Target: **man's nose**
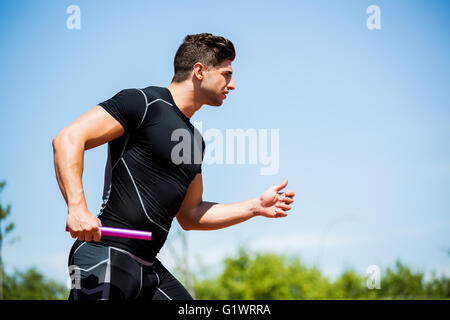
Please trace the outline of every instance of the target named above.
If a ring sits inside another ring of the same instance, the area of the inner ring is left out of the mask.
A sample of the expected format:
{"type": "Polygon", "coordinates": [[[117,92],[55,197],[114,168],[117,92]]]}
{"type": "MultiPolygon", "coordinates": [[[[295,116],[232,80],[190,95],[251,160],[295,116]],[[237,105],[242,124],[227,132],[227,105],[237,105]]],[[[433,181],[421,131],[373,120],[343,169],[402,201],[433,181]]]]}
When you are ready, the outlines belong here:
{"type": "Polygon", "coordinates": [[[230,90],[234,90],[235,88],[234,78],[233,77],[229,83],[228,82],[227,88],[230,90]]]}

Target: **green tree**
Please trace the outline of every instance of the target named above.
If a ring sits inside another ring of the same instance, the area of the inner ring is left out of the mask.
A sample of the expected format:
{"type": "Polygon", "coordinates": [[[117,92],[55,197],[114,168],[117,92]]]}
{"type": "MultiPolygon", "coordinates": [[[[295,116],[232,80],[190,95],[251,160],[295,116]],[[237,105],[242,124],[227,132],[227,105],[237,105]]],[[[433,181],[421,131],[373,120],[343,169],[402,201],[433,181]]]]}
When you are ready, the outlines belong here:
{"type": "Polygon", "coordinates": [[[377,290],[368,290],[366,282],[367,281],[366,277],[358,274],[353,270],[350,269],[345,271],[337,278],[333,284],[333,293],[328,297],[331,299],[375,299],[378,297],[377,290]]]}
{"type": "MultiPolygon", "coordinates": [[[[3,242],[5,238],[14,228],[14,223],[10,222],[8,224],[7,222],[5,227],[3,229],[2,222],[9,216],[11,211],[11,207],[9,204],[5,207],[4,208],[0,200],[0,300],[4,299],[3,298],[3,267],[2,252],[3,242]]],[[[3,181],[1,182],[0,183],[0,195],[7,182],[3,181]]]]}
{"type": "Polygon", "coordinates": [[[4,299],[9,300],[52,300],[67,299],[68,295],[68,289],[63,285],[56,283],[55,281],[46,279],[43,275],[34,268],[31,268],[24,272],[15,271],[15,273],[11,276],[5,274],[4,285],[5,286],[4,299]]]}
{"type": "MultiPolygon", "coordinates": [[[[8,204],[5,208],[0,201],[0,299],[67,299],[68,291],[65,286],[59,284],[52,280],[48,280],[33,267],[25,272],[20,272],[16,271],[12,276],[10,276],[4,272],[4,266],[2,256],[2,250],[5,238],[14,230],[14,223],[7,221],[11,213],[11,206],[8,204]]],[[[0,195],[3,190],[7,182],[3,181],[0,184],[0,195]]]]}
{"type": "Polygon", "coordinates": [[[437,277],[435,272],[433,272],[431,281],[425,284],[425,294],[428,298],[437,299],[450,299],[450,279],[444,276],[438,277],[437,277]]]}
{"type": "Polygon", "coordinates": [[[424,281],[425,276],[423,272],[410,270],[412,269],[405,265],[401,261],[397,260],[393,268],[389,267],[383,272],[383,276],[381,280],[381,290],[376,290],[379,298],[386,299],[449,299],[450,280],[444,276],[437,278],[434,272],[433,272],[431,281],[427,282],[424,281]]]}
{"type": "Polygon", "coordinates": [[[263,299],[320,299],[330,293],[331,289],[330,284],[327,278],[323,277],[318,269],[314,268],[309,269],[302,264],[298,258],[288,258],[284,256],[271,253],[251,253],[247,250],[241,247],[236,258],[229,257],[224,260],[225,267],[223,272],[215,279],[206,279],[202,281],[196,281],[194,288],[198,299],[236,299],[240,300],[263,299]]]}
{"type": "Polygon", "coordinates": [[[423,273],[418,272],[414,273],[411,269],[404,265],[400,261],[396,261],[394,268],[387,268],[381,281],[382,285],[380,292],[381,297],[389,299],[400,299],[423,298],[425,297],[423,278],[424,277],[423,273]]]}
{"type": "Polygon", "coordinates": [[[395,265],[381,272],[381,289],[374,289],[370,290],[367,286],[367,275],[361,275],[353,270],[346,270],[333,282],[323,276],[316,267],[308,267],[301,263],[299,258],[264,252],[258,252],[252,253],[241,247],[235,257],[227,257],[224,261],[224,269],[219,275],[200,280],[197,276],[194,287],[197,299],[234,299],[239,300],[262,299],[398,299],[449,299],[450,281],[445,275],[439,278],[434,275],[431,281],[425,282],[423,273],[413,271],[398,260],[395,265]]]}

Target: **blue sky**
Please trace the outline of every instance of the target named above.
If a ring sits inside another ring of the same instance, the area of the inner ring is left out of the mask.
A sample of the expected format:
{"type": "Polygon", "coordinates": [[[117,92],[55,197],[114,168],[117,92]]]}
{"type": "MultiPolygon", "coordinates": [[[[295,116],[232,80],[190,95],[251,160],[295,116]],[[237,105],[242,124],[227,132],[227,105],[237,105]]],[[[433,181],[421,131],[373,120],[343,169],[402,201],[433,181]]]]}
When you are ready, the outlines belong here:
{"type": "MultiPolygon", "coordinates": [[[[67,210],[54,176],[51,140],[64,127],[94,106],[125,87],[168,86],[173,74],[173,56],[186,34],[208,32],[231,39],[238,52],[233,64],[236,87],[220,108],[204,106],[191,120],[201,121],[203,131],[214,128],[223,132],[227,129],[280,129],[280,168],[276,175],[260,175],[261,165],[203,165],[204,200],[229,203],[257,197],[270,186],[289,178],[288,189],[296,191],[294,207],[287,218],[277,220],[257,218],[221,231],[188,231],[190,265],[195,269],[205,266],[216,269],[224,255],[233,253],[241,243],[253,249],[267,250],[299,256],[309,265],[317,264],[326,275],[333,277],[350,266],[363,275],[369,265],[390,266],[398,259],[415,268],[429,273],[433,270],[450,276],[450,258],[444,249],[449,248],[450,214],[450,129],[449,2],[443,1],[329,1],[228,1],[224,3],[208,1],[129,1],[75,1],[1,1],[0,6],[0,90],[2,101],[0,108],[0,180],[7,180],[7,186],[1,196],[2,204],[12,204],[12,219],[17,225],[14,233],[20,240],[3,248],[7,271],[35,266],[50,277],[65,283],[67,256],[73,240],[64,230],[67,210]],[[68,30],[66,8],[74,3],[81,8],[81,30],[68,30]],[[374,4],[381,9],[381,30],[368,30],[366,8],[374,4]]],[[[101,204],[106,146],[86,151],[83,181],[89,209],[96,214],[101,204]]],[[[168,250],[163,248],[160,258],[170,269],[175,264],[168,250]]]]}

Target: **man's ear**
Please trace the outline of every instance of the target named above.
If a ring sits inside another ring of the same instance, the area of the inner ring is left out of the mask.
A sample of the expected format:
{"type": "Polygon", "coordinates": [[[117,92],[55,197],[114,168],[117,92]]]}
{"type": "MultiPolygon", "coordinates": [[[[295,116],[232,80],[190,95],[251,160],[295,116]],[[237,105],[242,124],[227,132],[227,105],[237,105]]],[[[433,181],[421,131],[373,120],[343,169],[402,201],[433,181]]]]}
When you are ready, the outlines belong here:
{"type": "Polygon", "coordinates": [[[203,80],[204,74],[206,70],[206,68],[202,63],[198,62],[193,66],[194,77],[195,77],[199,80],[203,80]]]}

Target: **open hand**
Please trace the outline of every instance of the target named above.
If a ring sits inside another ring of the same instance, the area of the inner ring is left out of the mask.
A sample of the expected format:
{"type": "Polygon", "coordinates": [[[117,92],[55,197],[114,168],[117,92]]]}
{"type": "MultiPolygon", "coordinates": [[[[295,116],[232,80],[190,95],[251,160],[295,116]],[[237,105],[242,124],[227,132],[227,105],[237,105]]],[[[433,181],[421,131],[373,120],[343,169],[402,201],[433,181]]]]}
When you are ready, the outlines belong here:
{"type": "Polygon", "coordinates": [[[296,195],[293,191],[280,192],[288,185],[288,179],[285,179],[281,184],[273,186],[266,190],[259,198],[260,206],[258,210],[258,214],[266,217],[275,218],[288,216],[286,212],[292,208],[291,205],[294,201],[293,197],[296,195]]]}

